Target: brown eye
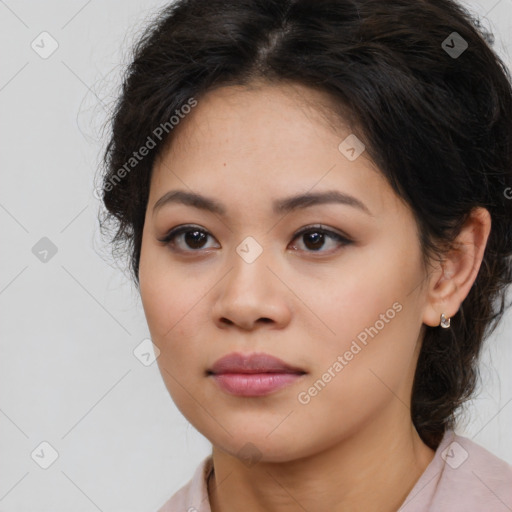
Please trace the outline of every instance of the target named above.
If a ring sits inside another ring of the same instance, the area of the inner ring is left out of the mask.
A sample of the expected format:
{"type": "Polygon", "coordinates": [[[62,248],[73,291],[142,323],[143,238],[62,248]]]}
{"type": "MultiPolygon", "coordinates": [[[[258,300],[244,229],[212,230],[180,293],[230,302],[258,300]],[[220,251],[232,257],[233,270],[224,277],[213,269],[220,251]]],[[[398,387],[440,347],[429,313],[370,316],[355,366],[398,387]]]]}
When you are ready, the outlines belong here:
{"type": "Polygon", "coordinates": [[[196,249],[198,248],[202,248],[206,240],[208,235],[201,231],[188,231],[184,233],[184,240],[188,247],[196,249]]]}
{"type": "Polygon", "coordinates": [[[325,246],[333,248],[335,250],[337,246],[342,246],[349,245],[352,241],[341,235],[332,231],[317,227],[310,227],[302,230],[295,236],[294,240],[301,239],[305,248],[305,252],[316,252],[323,253],[332,251],[322,250],[325,246]]]}
{"type": "Polygon", "coordinates": [[[193,252],[204,248],[209,238],[214,238],[206,231],[193,226],[181,226],[170,231],[163,239],[159,239],[164,245],[168,245],[181,251],[186,252],[193,252]]]}
{"type": "Polygon", "coordinates": [[[305,245],[308,249],[314,250],[318,250],[324,245],[325,241],[325,236],[323,233],[315,232],[311,232],[303,235],[302,234],[305,245]]]}

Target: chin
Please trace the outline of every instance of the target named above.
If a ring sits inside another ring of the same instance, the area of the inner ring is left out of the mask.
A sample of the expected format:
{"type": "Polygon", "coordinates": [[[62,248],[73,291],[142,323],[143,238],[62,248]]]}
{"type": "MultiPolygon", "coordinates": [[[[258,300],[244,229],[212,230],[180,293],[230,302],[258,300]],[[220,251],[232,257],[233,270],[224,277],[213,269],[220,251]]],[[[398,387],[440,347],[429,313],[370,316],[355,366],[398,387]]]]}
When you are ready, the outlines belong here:
{"type": "MultiPolygon", "coordinates": [[[[215,448],[224,452],[242,461],[249,467],[259,462],[283,463],[315,453],[314,447],[306,445],[301,441],[297,440],[297,436],[287,432],[283,431],[281,436],[274,433],[268,435],[268,431],[259,431],[247,429],[244,435],[237,434],[231,437],[227,434],[220,439],[215,436],[206,436],[215,448]]],[[[239,426],[230,426],[227,431],[234,432],[240,432],[239,426]]]]}

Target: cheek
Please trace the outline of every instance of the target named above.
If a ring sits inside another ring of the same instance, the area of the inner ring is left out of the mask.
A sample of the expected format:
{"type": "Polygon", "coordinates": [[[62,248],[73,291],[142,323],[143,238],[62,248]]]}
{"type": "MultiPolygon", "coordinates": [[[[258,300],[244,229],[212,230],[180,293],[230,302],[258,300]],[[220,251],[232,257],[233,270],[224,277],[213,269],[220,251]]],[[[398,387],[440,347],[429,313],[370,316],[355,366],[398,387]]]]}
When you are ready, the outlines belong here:
{"type": "MultiPolygon", "coordinates": [[[[352,267],[347,266],[347,271],[340,269],[336,278],[325,279],[320,287],[306,283],[303,289],[298,289],[297,295],[306,298],[305,302],[310,309],[310,313],[305,310],[305,318],[309,326],[311,339],[318,339],[321,335],[322,341],[321,346],[330,352],[348,347],[352,339],[379,320],[379,315],[384,314],[390,309],[399,296],[399,290],[394,289],[394,284],[391,277],[387,283],[380,282],[376,285],[376,279],[382,276],[370,265],[366,268],[352,267]]],[[[395,310],[391,309],[389,316],[394,316],[395,310]]]]}
{"type": "Polygon", "coordinates": [[[401,410],[402,404],[408,404],[411,381],[415,365],[415,327],[404,306],[399,312],[394,309],[385,318],[389,321],[382,326],[379,316],[380,312],[386,314],[388,303],[384,301],[383,308],[377,307],[374,312],[365,312],[357,318],[358,326],[354,328],[354,319],[348,311],[338,316],[338,323],[333,324],[338,336],[326,346],[319,345],[310,377],[307,382],[298,391],[303,393],[297,399],[299,409],[314,424],[322,424],[339,425],[340,430],[346,434],[376,417],[393,403],[401,410]]]}
{"type": "Polygon", "coordinates": [[[161,285],[161,275],[158,283],[153,288],[149,281],[145,281],[144,288],[141,280],[141,297],[148,326],[152,336],[153,343],[158,346],[161,351],[179,350],[182,345],[190,346],[196,338],[197,322],[192,321],[200,307],[198,303],[199,298],[194,293],[191,297],[179,282],[174,281],[172,286],[165,287],[161,285]]]}
{"type": "Polygon", "coordinates": [[[154,343],[159,345],[172,325],[170,318],[176,310],[176,304],[168,290],[162,283],[163,279],[156,268],[144,265],[141,258],[141,264],[139,272],[140,294],[148,326],[151,332],[154,343]]]}
{"type": "MultiPolygon", "coordinates": [[[[193,369],[199,371],[204,369],[197,364],[199,355],[204,348],[199,345],[201,339],[199,318],[206,318],[205,301],[201,301],[207,290],[178,269],[169,267],[167,263],[162,264],[161,257],[151,258],[149,251],[141,257],[139,275],[141,300],[152,341],[160,351],[158,362],[159,366],[179,378],[179,382],[190,379],[191,359],[195,355],[195,365],[193,369]]],[[[174,387],[172,383],[173,379],[164,371],[162,374],[167,384],[174,387]]]]}
{"type": "Polygon", "coordinates": [[[194,417],[197,413],[197,404],[189,397],[199,395],[202,389],[196,387],[201,381],[205,369],[200,356],[205,347],[200,347],[199,324],[197,320],[197,314],[207,314],[201,308],[200,297],[186,292],[189,286],[182,286],[182,280],[164,278],[154,265],[150,269],[146,269],[143,276],[140,280],[141,297],[152,341],[159,351],[157,362],[164,383],[174,403],[185,417],[194,417]],[[172,287],[164,284],[164,281],[173,283],[172,287]]]}
{"type": "Polygon", "coordinates": [[[309,289],[308,302],[322,322],[310,315],[309,332],[310,339],[316,339],[312,381],[320,378],[323,382],[330,379],[329,372],[336,375],[329,387],[342,395],[349,389],[352,396],[366,397],[370,393],[386,392],[386,385],[395,390],[401,388],[414,365],[415,348],[421,324],[418,320],[418,311],[411,299],[410,284],[417,278],[415,266],[405,264],[401,265],[396,259],[384,258],[386,265],[367,265],[361,260],[360,266],[347,273],[340,272],[339,277],[331,280],[321,289],[309,289]]]}
{"type": "Polygon", "coordinates": [[[193,304],[188,304],[192,299],[190,291],[194,289],[189,279],[185,279],[181,270],[171,263],[165,249],[158,245],[154,245],[151,239],[154,235],[149,232],[145,232],[142,241],[139,271],[140,294],[147,322],[155,344],[162,343],[177,330],[172,326],[178,326],[180,318],[184,317],[193,304]]]}

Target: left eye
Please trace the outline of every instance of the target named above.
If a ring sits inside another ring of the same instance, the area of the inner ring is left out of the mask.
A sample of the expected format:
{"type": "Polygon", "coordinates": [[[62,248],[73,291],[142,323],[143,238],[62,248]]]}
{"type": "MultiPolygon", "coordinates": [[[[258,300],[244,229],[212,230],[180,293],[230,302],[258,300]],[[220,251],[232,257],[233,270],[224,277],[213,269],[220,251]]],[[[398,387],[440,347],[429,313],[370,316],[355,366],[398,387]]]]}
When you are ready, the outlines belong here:
{"type": "MultiPolygon", "coordinates": [[[[325,247],[326,240],[334,241],[334,248],[338,245],[344,246],[350,244],[351,240],[335,232],[319,227],[310,227],[302,230],[296,234],[295,239],[301,238],[307,250],[306,252],[320,252],[319,250],[325,247]]],[[[324,253],[329,251],[320,251],[324,253]]]]}
{"type": "MultiPolygon", "coordinates": [[[[210,248],[205,245],[209,237],[213,239],[213,236],[203,229],[192,226],[181,226],[170,231],[163,239],[159,239],[159,241],[174,248],[184,252],[197,252],[201,249],[210,248]]],[[[302,239],[305,249],[300,248],[298,249],[307,252],[328,252],[326,251],[321,251],[329,240],[331,241],[331,246],[344,246],[353,242],[349,239],[337,233],[321,227],[308,227],[295,234],[293,240],[302,239]]],[[[292,250],[297,250],[296,246],[292,245],[292,250]]]]}

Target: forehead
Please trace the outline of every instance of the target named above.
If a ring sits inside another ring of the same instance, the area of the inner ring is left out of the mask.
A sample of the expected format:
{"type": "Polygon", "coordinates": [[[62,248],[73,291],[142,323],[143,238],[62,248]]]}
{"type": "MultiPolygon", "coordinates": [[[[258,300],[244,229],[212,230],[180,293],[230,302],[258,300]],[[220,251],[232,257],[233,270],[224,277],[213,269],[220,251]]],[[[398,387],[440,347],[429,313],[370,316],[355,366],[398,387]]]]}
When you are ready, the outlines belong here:
{"type": "Polygon", "coordinates": [[[258,199],[270,201],[272,196],[281,197],[308,191],[334,188],[346,193],[367,198],[377,209],[385,207],[384,203],[390,199],[386,194],[394,194],[382,175],[364,151],[357,159],[350,161],[339,149],[340,143],[352,134],[349,125],[328,112],[335,109],[331,99],[318,91],[295,84],[259,85],[249,86],[228,86],[214,89],[199,99],[196,107],[180,121],[171,134],[170,141],[156,160],[151,183],[151,198],[153,203],[170,188],[186,188],[210,196],[220,196],[230,200],[237,196],[249,198],[259,193],[258,199]]]}
{"type": "Polygon", "coordinates": [[[331,97],[319,91],[292,82],[272,83],[255,82],[245,86],[237,85],[217,87],[209,91],[198,100],[198,104],[172,131],[169,143],[175,146],[189,144],[207,146],[209,142],[213,149],[219,150],[218,142],[222,142],[222,150],[229,144],[250,145],[251,140],[266,140],[269,147],[275,146],[278,141],[285,144],[280,147],[283,152],[291,145],[295,146],[300,142],[306,145],[316,131],[319,137],[325,137],[325,132],[329,131],[338,138],[351,130],[346,122],[334,112],[342,107],[337,105],[331,97]],[[286,131],[275,130],[284,126],[288,127],[286,131]]]}

